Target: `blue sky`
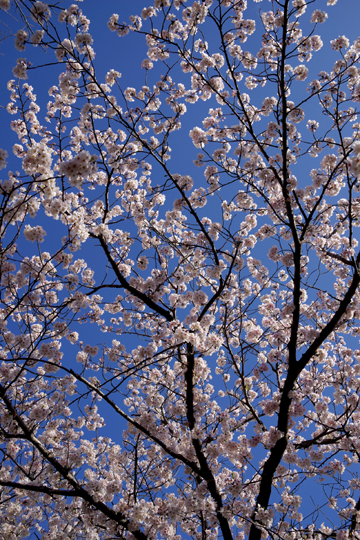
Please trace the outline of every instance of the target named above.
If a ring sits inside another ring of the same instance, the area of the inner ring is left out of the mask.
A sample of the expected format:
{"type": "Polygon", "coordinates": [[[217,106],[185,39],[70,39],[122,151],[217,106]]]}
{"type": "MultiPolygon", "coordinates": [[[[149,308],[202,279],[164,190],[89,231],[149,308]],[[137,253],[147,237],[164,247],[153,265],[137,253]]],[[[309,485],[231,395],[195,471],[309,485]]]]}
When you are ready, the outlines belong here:
{"type": "MultiPolygon", "coordinates": [[[[91,22],[90,29],[94,39],[94,48],[96,52],[95,65],[101,80],[111,67],[122,73],[121,85],[125,86],[133,86],[138,89],[144,82],[145,73],[140,66],[142,61],[146,56],[146,48],[143,37],[132,34],[122,38],[108,30],[107,23],[111,14],[115,12],[119,13],[119,20],[127,21],[130,14],[139,14],[144,6],[150,5],[140,0],[127,1],[123,0],[105,0],[101,3],[90,0],[86,0],[80,4],[85,14],[89,17],[91,22]]],[[[13,77],[11,71],[19,56],[26,57],[36,65],[43,65],[37,70],[29,70],[29,83],[33,85],[38,98],[38,103],[42,109],[39,115],[41,120],[45,113],[49,87],[57,83],[59,67],[55,65],[45,65],[54,63],[54,52],[49,50],[45,55],[38,49],[28,46],[25,52],[19,53],[14,47],[14,39],[10,36],[0,42],[0,64],[2,76],[0,86],[0,105],[5,106],[8,101],[9,92],[6,88],[7,81],[13,77]]],[[[327,9],[329,19],[317,29],[323,39],[324,47],[309,64],[313,77],[322,69],[331,69],[334,57],[330,45],[330,40],[344,34],[352,41],[359,35],[358,27],[359,0],[341,0],[334,6],[326,8],[326,0],[316,0],[315,4],[310,5],[305,16],[300,19],[301,23],[308,21],[313,8],[327,9]]],[[[190,113],[183,119],[183,129],[174,135],[175,142],[170,163],[172,170],[184,174],[203,174],[191,164],[198,151],[193,145],[188,135],[190,128],[197,124],[201,125],[203,114],[214,103],[206,102],[187,107],[190,113]]],[[[4,109],[0,109],[1,118],[0,147],[9,151],[9,169],[18,170],[21,162],[11,155],[11,146],[19,141],[9,125],[13,118],[4,109]]],[[[17,12],[9,14],[2,13],[3,35],[7,35],[23,27],[17,12]]],[[[265,0],[259,3],[249,0],[247,16],[254,18],[259,26],[258,11],[268,9],[269,3],[265,0]]],[[[259,28],[248,40],[246,48],[254,52],[258,50],[261,38],[261,31],[259,28]]],[[[52,221],[45,244],[52,245],[52,235],[57,235],[57,223],[52,221]]],[[[83,340],[104,340],[102,335],[94,337],[91,325],[89,330],[83,329],[84,335],[83,340]]],[[[162,69],[160,65],[155,65],[156,78],[150,72],[150,79],[155,82],[162,69]]],[[[33,245],[24,242],[23,249],[27,251],[32,249],[33,245]]],[[[301,165],[304,169],[304,177],[308,174],[309,164],[301,165]]],[[[308,82],[303,82],[304,92],[308,82]]],[[[250,92],[251,98],[258,94],[250,92]]],[[[0,174],[6,175],[7,171],[3,170],[0,174]]],[[[267,87],[261,92],[266,95],[267,87]]]]}
{"type": "MultiPolygon", "coordinates": [[[[139,88],[144,82],[145,73],[140,66],[142,61],[146,56],[146,48],[143,37],[132,34],[122,38],[108,30],[107,23],[111,14],[115,12],[119,13],[119,21],[127,21],[130,14],[140,14],[143,7],[150,4],[141,0],[128,1],[124,0],[105,0],[101,3],[90,0],[86,0],[80,4],[84,12],[91,20],[90,31],[94,39],[94,48],[96,52],[95,64],[98,75],[102,80],[110,67],[122,72],[121,84],[125,87],[132,86],[139,88]]],[[[60,68],[55,65],[45,65],[54,62],[54,52],[49,50],[45,55],[38,49],[28,46],[25,52],[19,53],[14,47],[14,37],[8,37],[0,43],[0,63],[2,76],[0,86],[0,105],[6,106],[9,94],[6,88],[6,82],[13,77],[11,71],[19,56],[26,57],[36,65],[43,65],[36,71],[29,70],[29,83],[33,85],[40,107],[45,111],[48,98],[47,89],[56,83],[60,68]]],[[[327,9],[329,19],[317,29],[323,39],[324,47],[308,65],[314,77],[320,69],[330,69],[334,58],[330,45],[330,39],[345,34],[351,41],[358,37],[358,26],[359,0],[339,0],[335,6],[326,8],[326,0],[317,0],[314,4],[309,6],[306,15],[300,19],[301,23],[308,21],[313,8],[327,9]]],[[[182,174],[201,174],[191,163],[198,151],[192,144],[187,132],[196,124],[201,125],[202,115],[213,103],[207,102],[189,106],[190,114],[184,118],[183,129],[174,136],[175,144],[170,162],[172,169],[182,174]]],[[[20,161],[11,155],[11,146],[17,142],[17,137],[8,124],[14,118],[0,108],[1,119],[0,146],[9,152],[9,169],[18,170],[20,161]]],[[[21,22],[17,13],[9,14],[2,13],[3,31],[6,35],[22,27],[21,22]]],[[[259,3],[249,0],[247,16],[254,18],[259,26],[258,10],[266,10],[270,4],[265,0],[259,3]]],[[[104,335],[93,335],[93,325],[82,327],[82,341],[88,340],[93,344],[103,342],[104,335]]],[[[254,52],[258,50],[261,38],[261,32],[259,28],[248,40],[246,48],[254,52]]],[[[58,224],[52,221],[51,228],[47,222],[48,235],[44,245],[51,245],[56,234],[58,224]]],[[[23,242],[22,250],[30,252],[34,245],[23,242]]],[[[157,76],[161,73],[161,66],[157,64],[154,70],[157,76]]],[[[158,80],[150,73],[153,82],[158,80]]],[[[303,169],[307,176],[308,165],[303,169]]],[[[303,82],[304,92],[308,82],[303,82]]],[[[258,94],[250,92],[251,98],[258,94]]],[[[43,118],[44,112],[40,112],[39,117],[43,118]]],[[[261,92],[266,95],[267,87],[261,92]]],[[[0,174],[4,175],[7,171],[3,170],[0,174]]],[[[97,270],[95,261],[93,269],[97,270]]]]}
{"type": "MultiPolygon", "coordinates": [[[[134,0],[130,2],[126,0],[106,0],[102,2],[86,0],[80,5],[91,21],[90,32],[94,38],[94,48],[96,52],[95,64],[100,78],[104,78],[106,72],[112,67],[122,73],[121,83],[124,87],[131,86],[138,88],[143,84],[145,73],[140,66],[147,53],[143,38],[132,34],[121,38],[107,29],[107,22],[111,14],[115,12],[119,13],[120,21],[127,20],[130,14],[140,14],[142,8],[150,4],[141,0],[134,0]]],[[[332,66],[334,57],[330,45],[330,40],[344,34],[352,41],[360,34],[359,27],[360,11],[359,0],[339,0],[336,6],[326,8],[326,0],[318,0],[308,8],[308,12],[300,21],[309,20],[312,8],[317,7],[328,10],[329,18],[324,25],[319,26],[318,30],[324,42],[323,48],[309,65],[313,77],[322,69],[329,70],[332,66]]],[[[207,103],[188,107],[190,112],[183,121],[183,130],[174,136],[175,143],[171,163],[172,170],[184,174],[200,174],[192,163],[198,151],[192,144],[188,134],[190,128],[197,124],[201,125],[204,111],[214,104],[207,103]]],[[[47,52],[46,61],[40,51],[29,46],[23,54],[16,51],[13,45],[13,38],[9,37],[0,42],[0,64],[2,76],[0,86],[0,105],[5,106],[8,101],[8,92],[6,88],[6,82],[13,77],[11,70],[19,56],[25,57],[37,64],[53,63],[54,55],[52,51],[47,52]]],[[[57,84],[58,66],[44,66],[35,71],[29,71],[29,83],[33,85],[38,98],[38,104],[45,109],[48,98],[47,91],[50,86],[57,84]]],[[[0,147],[9,151],[9,169],[19,169],[19,161],[11,155],[11,146],[19,141],[8,125],[13,118],[4,110],[0,110],[1,118],[0,147]]],[[[92,344],[101,343],[104,339],[103,334],[94,335],[92,324],[82,328],[82,341],[88,340],[92,344]]],[[[247,16],[258,20],[258,9],[266,10],[270,4],[265,0],[258,4],[248,0],[249,10],[247,16]]],[[[258,30],[247,42],[247,50],[258,51],[262,31],[258,30]]],[[[14,32],[23,25],[16,23],[16,12],[13,18],[4,13],[2,17],[3,22],[14,32]]],[[[55,237],[57,224],[53,222],[52,229],[47,228],[48,234],[46,241],[51,245],[51,229],[55,237]]],[[[304,168],[304,182],[308,184],[307,177],[310,166],[307,162],[304,168]]],[[[114,430],[112,425],[103,434],[112,434],[114,430]]],[[[24,250],[32,250],[32,245],[24,244],[24,250]]],[[[156,66],[155,71],[158,75],[161,71],[160,66],[156,66]]],[[[158,79],[150,75],[153,83],[158,79]]],[[[304,92],[308,82],[303,82],[304,92]]],[[[7,171],[3,170],[0,174],[5,175],[7,171]]],[[[94,270],[98,270],[94,261],[94,270]]],[[[263,93],[268,93],[266,88],[263,93]]]]}
{"type": "MultiPolygon", "coordinates": [[[[151,3],[141,0],[106,0],[99,2],[92,0],[86,0],[79,5],[91,22],[89,30],[95,40],[93,46],[96,52],[95,65],[99,78],[103,79],[107,71],[112,68],[122,72],[121,85],[139,88],[145,82],[145,72],[141,67],[141,62],[146,56],[145,38],[132,33],[121,38],[107,29],[107,23],[112,13],[119,13],[119,22],[128,20],[130,14],[140,14],[143,7],[147,7],[151,3]]],[[[34,66],[43,66],[35,71],[29,71],[28,83],[34,86],[38,104],[43,108],[40,119],[45,112],[45,106],[48,100],[48,88],[58,82],[59,67],[54,64],[54,53],[50,49],[45,54],[39,49],[28,45],[25,52],[15,50],[13,34],[20,28],[25,28],[17,12],[2,13],[0,30],[4,39],[0,43],[0,66],[1,70],[0,95],[0,106],[4,107],[8,102],[9,93],[6,87],[7,81],[13,77],[11,70],[15,66],[17,58],[24,57],[33,62],[34,66]]],[[[308,6],[306,14],[300,18],[300,23],[306,29],[311,13],[315,7],[326,10],[329,16],[326,22],[315,30],[320,34],[324,43],[323,47],[306,66],[311,70],[307,81],[303,83],[304,91],[310,79],[323,69],[331,69],[334,56],[329,41],[341,35],[345,35],[352,41],[358,37],[360,9],[358,0],[339,0],[335,6],[326,7],[326,0],[318,0],[308,6]]],[[[256,20],[257,30],[248,40],[244,49],[256,53],[260,46],[262,31],[258,13],[271,8],[268,0],[257,3],[252,0],[248,0],[248,8],[245,16],[256,20]]],[[[198,102],[194,107],[188,106],[192,113],[183,118],[183,128],[179,134],[182,146],[196,155],[196,151],[188,136],[188,129],[194,126],[197,116],[200,124],[202,117],[200,113],[212,106],[207,102],[202,106],[198,102]]],[[[0,108],[2,130],[0,134],[0,147],[9,149],[18,139],[8,126],[13,118],[0,108]]],[[[172,165],[184,165],[180,152],[173,151],[172,165]]],[[[260,93],[257,89],[251,93],[244,86],[244,91],[249,92],[251,99],[260,93]]],[[[161,72],[162,67],[156,65],[154,71],[158,76],[161,72]]],[[[9,162],[10,167],[18,166],[18,159],[9,162]]],[[[157,78],[150,72],[149,81],[156,82],[157,78]]],[[[267,95],[267,86],[262,95],[267,95]]],[[[178,171],[183,174],[190,171],[178,171]]]]}

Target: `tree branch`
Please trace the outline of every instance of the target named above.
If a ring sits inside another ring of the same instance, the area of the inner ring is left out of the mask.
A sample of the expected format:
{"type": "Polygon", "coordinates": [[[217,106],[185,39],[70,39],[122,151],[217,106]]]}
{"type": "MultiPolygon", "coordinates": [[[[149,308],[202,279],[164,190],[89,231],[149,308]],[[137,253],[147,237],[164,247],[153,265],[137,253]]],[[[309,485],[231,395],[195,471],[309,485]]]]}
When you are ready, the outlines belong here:
{"type": "Polygon", "coordinates": [[[167,321],[171,322],[174,318],[169,311],[168,311],[154,302],[154,301],[145,294],[131,286],[124,277],[119,270],[117,265],[112,256],[105,240],[103,236],[99,235],[100,236],[95,236],[100,242],[101,245],[109,262],[113,269],[114,273],[124,289],[140,300],[156,313],[164,317],[167,321]]]}

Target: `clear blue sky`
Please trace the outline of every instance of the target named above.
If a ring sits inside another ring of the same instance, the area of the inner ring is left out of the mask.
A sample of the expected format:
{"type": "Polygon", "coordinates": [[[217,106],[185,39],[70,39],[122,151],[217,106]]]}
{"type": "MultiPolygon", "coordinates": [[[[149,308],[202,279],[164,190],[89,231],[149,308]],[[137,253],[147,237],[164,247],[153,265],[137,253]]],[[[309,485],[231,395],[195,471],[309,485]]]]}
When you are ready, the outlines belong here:
{"type": "MultiPolygon", "coordinates": [[[[142,38],[132,34],[121,39],[115,33],[111,33],[107,27],[107,22],[111,14],[115,12],[119,13],[119,19],[127,21],[130,14],[140,14],[141,9],[151,3],[141,0],[105,0],[101,2],[93,0],[86,0],[79,5],[91,20],[90,31],[94,38],[94,48],[97,54],[95,61],[99,76],[103,79],[107,71],[112,68],[122,72],[122,85],[139,88],[144,82],[144,71],[139,67],[146,54],[146,47],[142,38]]],[[[314,8],[326,9],[330,18],[316,30],[322,37],[324,44],[323,50],[315,55],[316,60],[309,63],[313,77],[309,77],[309,81],[316,76],[318,71],[331,69],[334,57],[330,45],[330,40],[344,34],[352,41],[360,35],[360,0],[339,0],[337,5],[326,7],[326,0],[316,0],[308,9],[307,14],[299,21],[308,20],[314,8]]],[[[45,62],[43,55],[39,55],[39,51],[30,46],[22,54],[15,50],[12,36],[0,41],[0,65],[1,71],[0,94],[0,105],[5,106],[8,102],[9,93],[6,88],[7,81],[13,77],[11,71],[18,57],[25,57],[33,62],[42,64],[54,62],[54,52],[48,51],[45,62]]],[[[191,115],[183,121],[184,127],[182,132],[176,135],[180,148],[173,148],[172,169],[182,174],[193,173],[194,169],[192,161],[196,156],[197,151],[193,146],[188,136],[189,129],[197,123],[201,126],[202,116],[198,114],[199,108],[196,104],[191,110],[191,115]],[[187,156],[186,167],[183,159],[186,152],[194,158],[187,156]],[[189,163],[191,171],[187,169],[189,163]]],[[[60,70],[57,66],[44,66],[37,71],[29,72],[28,83],[32,84],[38,97],[38,104],[45,109],[48,98],[47,92],[49,87],[58,83],[57,77],[60,70]]],[[[9,169],[16,170],[20,168],[20,161],[11,156],[11,146],[19,141],[9,125],[13,118],[4,110],[0,109],[1,118],[0,147],[9,151],[9,169]]],[[[5,13],[1,15],[3,34],[14,32],[23,26],[16,22],[17,14],[13,14],[14,18],[5,13]]],[[[248,0],[249,11],[246,17],[253,18],[259,23],[258,11],[270,9],[270,5],[267,0],[258,3],[248,0]]],[[[253,51],[258,51],[262,33],[259,28],[249,39],[246,48],[253,51]]],[[[103,341],[104,337],[101,333],[97,336],[92,335],[93,325],[84,328],[83,341],[87,339],[92,344],[103,341]]],[[[2,177],[8,173],[5,169],[0,172],[2,177]]],[[[110,425],[108,435],[113,433],[113,426],[110,425]]],[[[206,103],[202,110],[214,105],[206,103]]],[[[48,229],[47,241],[51,240],[48,229]]],[[[308,83],[304,82],[304,90],[308,83]]],[[[44,117],[40,111],[40,118],[44,117]]]]}

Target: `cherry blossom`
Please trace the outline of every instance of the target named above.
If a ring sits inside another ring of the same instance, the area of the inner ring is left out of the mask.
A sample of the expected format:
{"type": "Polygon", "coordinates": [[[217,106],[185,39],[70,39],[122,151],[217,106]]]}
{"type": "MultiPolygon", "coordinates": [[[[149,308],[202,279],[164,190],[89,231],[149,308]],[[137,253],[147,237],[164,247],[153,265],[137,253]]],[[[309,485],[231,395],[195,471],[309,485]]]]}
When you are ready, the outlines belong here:
{"type": "Polygon", "coordinates": [[[86,13],[86,2],[60,5],[31,0],[1,1],[0,5],[21,56],[8,74],[9,103],[2,108],[3,126],[9,125],[9,148],[0,150],[1,237],[0,370],[0,521],[3,538],[171,539],[229,540],[359,538],[359,503],[360,257],[357,229],[360,225],[360,90],[360,43],[335,16],[337,0],[317,1],[286,0],[282,3],[257,0],[154,0],[153,5],[134,5],[129,18],[123,6],[109,6],[103,38],[125,52],[136,39],[142,56],[129,81],[121,54],[115,66],[99,56],[97,39],[86,13]],[[49,86],[47,102],[37,101],[36,90],[49,86]]]}

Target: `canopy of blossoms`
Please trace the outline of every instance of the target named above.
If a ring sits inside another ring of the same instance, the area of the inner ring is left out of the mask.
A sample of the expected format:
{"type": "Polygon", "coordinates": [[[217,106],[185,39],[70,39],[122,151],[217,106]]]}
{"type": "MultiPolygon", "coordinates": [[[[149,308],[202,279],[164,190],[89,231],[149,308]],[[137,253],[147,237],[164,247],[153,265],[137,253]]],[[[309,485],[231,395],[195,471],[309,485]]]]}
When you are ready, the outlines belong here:
{"type": "Polygon", "coordinates": [[[153,5],[135,1],[130,19],[111,13],[103,35],[125,53],[127,40],[136,38],[145,55],[138,69],[138,86],[128,86],[117,65],[105,67],[95,57],[96,44],[86,12],[87,3],[53,4],[30,0],[0,0],[3,20],[15,25],[15,46],[19,54],[8,83],[9,100],[1,120],[12,124],[8,148],[0,150],[1,303],[0,308],[0,537],[7,540],[28,539],[227,540],[311,540],[360,538],[360,346],[360,250],[357,236],[360,223],[360,124],[357,120],[360,98],[360,40],[337,35],[335,23],[331,40],[320,37],[334,9],[345,10],[348,0],[155,0],[153,5]],[[37,104],[36,90],[49,87],[47,103],[37,104]]]}

